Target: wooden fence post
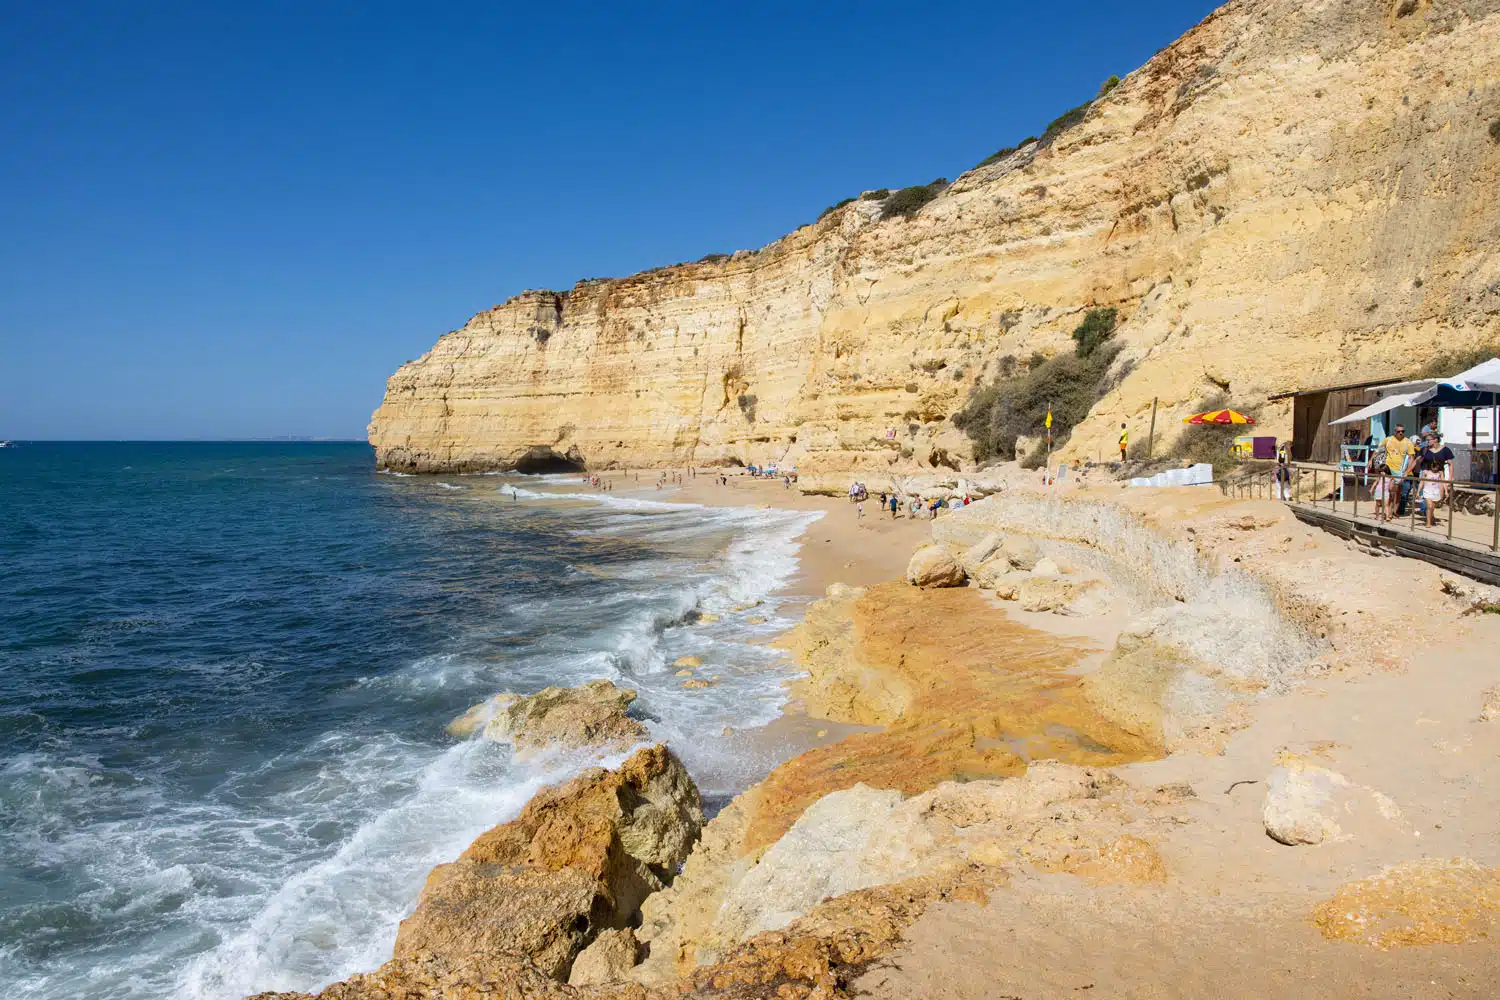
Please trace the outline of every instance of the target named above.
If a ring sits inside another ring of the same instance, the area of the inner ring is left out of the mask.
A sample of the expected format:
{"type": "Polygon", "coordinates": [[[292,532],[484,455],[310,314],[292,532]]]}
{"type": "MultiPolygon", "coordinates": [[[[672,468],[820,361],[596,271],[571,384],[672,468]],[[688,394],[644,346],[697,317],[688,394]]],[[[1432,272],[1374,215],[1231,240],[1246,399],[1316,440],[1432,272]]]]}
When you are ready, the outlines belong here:
{"type": "Polygon", "coordinates": [[[1154,431],[1157,414],[1158,398],[1153,396],[1153,406],[1150,427],[1148,434],[1148,447],[1146,457],[1148,461],[1153,457],[1154,439],[1154,431]]]}

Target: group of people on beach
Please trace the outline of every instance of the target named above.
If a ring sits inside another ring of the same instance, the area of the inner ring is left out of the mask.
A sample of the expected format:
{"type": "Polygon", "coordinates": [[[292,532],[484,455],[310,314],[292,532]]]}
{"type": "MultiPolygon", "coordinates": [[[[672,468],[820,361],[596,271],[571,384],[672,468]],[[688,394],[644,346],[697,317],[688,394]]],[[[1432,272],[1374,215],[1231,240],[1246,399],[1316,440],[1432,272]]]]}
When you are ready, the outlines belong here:
{"type": "MultiPolygon", "coordinates": [[[[904,502],[896,492],[881,491],[878,496],[878,511],[887,512],[892,520],[902,515],[903,506],[906,512],[905,516],[913,520],[922,517],[934,519],[945,506],[951,509],[967,505],[971,502],[969,496],[953,497],[946,500],[935,498],[924,501],[921,497],[913,496],[907,497],[904,502]]],[[[864,504],[869,496],[862,491],[856,495],[851,489],[851,498],[854,502],[857,520],[865,516],[864,504]]]]}
{"type": "Polygon", "coordinates": [[[1423,428],[1417,441],[1407,436],[1403,425],[1397,423],[1392,434],[1369,449],[1367,470],[1374,478],[1371,497],[1377,502],[1377,519],[1388,522],[1407,515],[1411,495],[1415,490],[1427,527],[1436,524],[1435,508],[1449,498],[1452,488],[1454,452],[1443,443],[1435,426],[1430,424],[1423,428]]]}

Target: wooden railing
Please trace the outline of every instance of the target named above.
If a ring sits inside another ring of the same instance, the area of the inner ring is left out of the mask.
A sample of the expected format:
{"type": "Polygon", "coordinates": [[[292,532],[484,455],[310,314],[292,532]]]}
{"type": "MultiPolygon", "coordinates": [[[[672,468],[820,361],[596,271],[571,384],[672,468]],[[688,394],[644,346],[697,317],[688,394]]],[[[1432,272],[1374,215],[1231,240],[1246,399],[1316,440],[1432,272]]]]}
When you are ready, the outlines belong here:
{"type": "MultiPolygon", "coordinates": [[[[1409,489],[1407,516],[1385,522],[1415,533],[1419,528],[1417,516],[1422,479],[1412,476],[1377,475],[1369,472],[1325,464],[1293,462],[1288,465],[1290,481],[1279,480],[1275,469],[1215,482],[1226,495],[1242,498],[1264,498],[1309,505],[1356,519],[1362,516],[1382,520],[1381,503],[1370,495],[1382,479],[1390,490],[1409,489]]],[[[1500,553],[1500,504],[1495,484],[1443,480],[1444,498],[1438,502],[1443,513],[1444,533],[1449,542],[1456,538],[1500,553]]],[[[1426,533],[1425,523],[1419,526],[1426,533]]]]}

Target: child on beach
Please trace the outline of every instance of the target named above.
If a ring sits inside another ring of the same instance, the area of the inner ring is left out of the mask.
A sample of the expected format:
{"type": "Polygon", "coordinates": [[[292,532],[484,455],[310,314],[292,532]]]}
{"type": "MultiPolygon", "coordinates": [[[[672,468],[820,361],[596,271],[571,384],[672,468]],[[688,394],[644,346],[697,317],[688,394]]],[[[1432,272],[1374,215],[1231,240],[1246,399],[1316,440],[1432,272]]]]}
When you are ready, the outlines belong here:
{"type": "Polygon", "coordinates": [[[1438,501],[1442,499],[1444,487],[1442,463],[1434,459],[1430,459],[1423,463],[1420,475],[1420,498],[1425,510],[1426,523],[1429,528],[1435,525],[1435,508],[1438,501]]]}
{"type": "Polygon", "coordinates": [[[863,502],[859,501],[860,502],[856,502],[857,518],[862,519],[864,515],[863,502]]]}

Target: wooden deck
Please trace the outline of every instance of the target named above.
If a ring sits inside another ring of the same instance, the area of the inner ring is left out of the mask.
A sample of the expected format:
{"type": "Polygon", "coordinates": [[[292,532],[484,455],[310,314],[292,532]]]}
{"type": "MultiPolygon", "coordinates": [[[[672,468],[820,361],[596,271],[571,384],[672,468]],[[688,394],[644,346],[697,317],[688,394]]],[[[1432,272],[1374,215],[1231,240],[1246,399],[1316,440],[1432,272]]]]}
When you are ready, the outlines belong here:
{"type": "MultiPolygon", "coordinates": [[[[1383,523],[1361,511],[1357,517],[1347,502],[1332,507],[1327,499],[1319,502],[1295,501],[1287,503],[1299,520],[1373,548],[1423,560],[1448,570],[1500,587],[1500,555],[1492,546],[1493,521],[1457,512],[1451,528],[1446,521],[1448,510],[1444,508],[1444,521],[1429,529],[1419,518],[1414,525],[1408,518],[1383,523]]],[[[1360,503],[1365,510],[1373,510],[1373,504],[1360,503]]]]}

